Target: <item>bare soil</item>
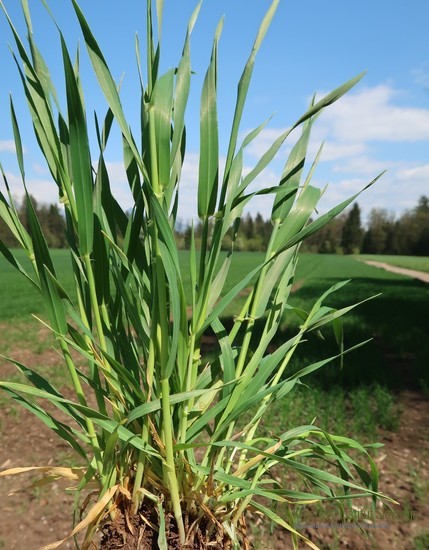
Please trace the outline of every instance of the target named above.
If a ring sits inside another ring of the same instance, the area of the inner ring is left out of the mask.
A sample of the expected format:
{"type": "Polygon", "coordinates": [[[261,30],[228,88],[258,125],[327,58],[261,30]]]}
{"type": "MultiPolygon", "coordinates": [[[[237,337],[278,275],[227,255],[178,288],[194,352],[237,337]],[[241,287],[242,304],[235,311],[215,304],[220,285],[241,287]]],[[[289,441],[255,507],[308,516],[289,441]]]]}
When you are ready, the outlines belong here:
{"type": "MultiPolygon", "coordinates": [[[[395,508],[396,518],[385,508],[379,510],[379,519],[361,531],[356,525],[341,525],[329,518],[317,515],[310,509],[304,516],[302,527],[307,536],[323,549],[348,548],[355,550],[371,549],[408,550],[429,548],[429,543],[417,546],[416,537],[426,534],[429,540],[429,432],[429,398],[419,393],[407,391],[398,394],[397,401],[402,411],[399,428],[396,432],[379,431],[379,441],[385,444],[375,459],[380,469],[380,490],[398,501],[401,505],[395,508]]],[[[32,475],[0,478],[0,550],[36,550],[44,545],[64,538],[70,533],[73,502],[73,496],[65,493],[66,484],[60,482],[46,487],[24,491],[12,496],[6,496],[12,491],[29,485],[32,475]]],[[[8,401],[0,393],[0,470],[15,466],[36,466],[72,464],[72,456],[68,447],[27,411],[8,401]]],[[[268,528],[249,516],[247,529],[254,541],[254,548],[276,550],[292,548],[290,540],[280,530],[271,535],[268,528]]],[[[54,370],[61,360],[54,351],[44,349],[41,353],[32,355],[12,344],[7,353],[29,365],[46,365],[54,370]]],[[[0,360],[0,380],[10,375],[13,369],[6,363],[0,360]]],[[[74,548],[73,541],[65,541],[60,548],[74,548]]]]}

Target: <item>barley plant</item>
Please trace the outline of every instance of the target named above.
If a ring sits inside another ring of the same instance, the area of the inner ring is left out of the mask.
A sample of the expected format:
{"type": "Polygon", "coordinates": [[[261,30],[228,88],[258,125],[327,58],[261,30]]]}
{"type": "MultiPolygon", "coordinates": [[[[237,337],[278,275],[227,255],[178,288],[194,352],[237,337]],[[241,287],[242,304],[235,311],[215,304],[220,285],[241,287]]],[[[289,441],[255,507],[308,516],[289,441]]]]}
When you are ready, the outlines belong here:
{"type": "MultiPolygon", "coordinates": [[[[51,329],[74,391],[66,396],[39,373],[9,358],[28,383],[1,381],[0,387],[68,443],[76,454],[76,467],[33,465],[1,472],[5,476],[33,470],[45,483],[65,476],[73,487],[80,515],[70,536],[79,539],[80,548],[89,548],[102,529],[101,549],[118,530],[127,541],[141,537],[135,548],[247,548],[246,518],[263,516],[288,531],[294,546],[301,540],[313,548],[317,546],[294,529],[293,510],[302,505],[334,501],[343,512],[353,497],[367,497],[373,504],[379,496],[377,470],[367,448],[349,438],[330,434],[314,425],[290,426],[285,418],[283,432],[261,436],[260,424],[272,402],[285,399],[304,377],[333,361],[331,356],[292,372],[291,359],[305,344],[306,334],[331,324],[339,343],[338,358],[344,354],[341,319],[354,305],[336,311],[326,303],[345,283],[329,288],[308,312],[291,307],[289,299],[301,242],[348,206],[355,196],[317,218],[316,207],[322,192],[310,184],[320,152],[307,169],[307,152],[313,121],[360,80],[361,74],[318,101],[314,100],[300,119],[272,143],[249,173],[242,170],[245,150],[265,127],[263,123],[240,141],[240,125],[256,56],[280,0],[274,0],[263,19],[239,82],[224,170],[220,171],[217,98],[218,46],[223,22],[218,25],[201,93],[198,198],[198,217],[203,227],[201,250],[196,250],[193,231],[188,270],[192,291],[187,298],[174,233],[186,146],[185,113],[191,82],[190,38],[201,6],[197,5],[184,35],[184,46],[176,67],[160,75],[162,1],[147,0],[147,42],[143,64],[136,44],[140,88],[136,96],[141,108],[139,136],[134,134],[122,109],[119,83],[114,80],[106,60],[76,0],[71,1],[106,107],[94,120],[98,145],[96,158],[91,158],[88,120],[79,73],[79,57],[73,60],[59,28],[66,98],[61,103],[46,64],[34,40],[28,0],[21,0],[27,31],[25,45],[0,0],[15,41],[15,57],[37,140],[64,208],[75,293],[68,294],[58,275],[27,190],[22,142],[12,98],[10,110],[18,163],[27,200],[29,231],[22,225],[3,170],[5,193],[0,195],[0,215],[30,260],[27,268],[2,242],[0,248],[7,261],[44,297],[47,318],[39,320],[51,329]],[[230,290],[223,292],[234,253],[234,241],[245,207],[262,193],[273,197],[271,238],[263,261],[230,290]],[[122,134],[123,162],[135,206],[126,213],[112,193],[104,153],[114,124],[122,134]],[[302,130],[288,157],[277,185],[254,192],[250,185],[271,162],[290,133],[298,127],[302,130]],[[302,322],[293,337],[275,347],[271,343],[285,317],[298,315],[302,322]],[[250,286],[251,290],[231,323],[226,323],[222,313],[250,286]],[[201,352],[202,340],[209,330],[215,342],[209,360],[201,352]],[[221,246],[228,231],[232,236],[230,250],[222,253],[221,246]]],[[[45,546],[53,550],[61,541],[45,546]]]]}

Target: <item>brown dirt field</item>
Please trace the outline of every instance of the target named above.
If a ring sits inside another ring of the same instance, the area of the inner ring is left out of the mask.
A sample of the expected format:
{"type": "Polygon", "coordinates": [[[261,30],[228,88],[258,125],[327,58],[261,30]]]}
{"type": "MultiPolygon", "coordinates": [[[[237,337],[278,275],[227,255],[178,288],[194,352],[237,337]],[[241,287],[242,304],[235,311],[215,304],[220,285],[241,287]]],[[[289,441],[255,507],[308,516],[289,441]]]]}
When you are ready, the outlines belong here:
{"type": "MultiPolygon", "coordinates": [[[[355,550],[371,549],[408,550],[429,548],[429,544],[417,546],[414,538],[425,533],[429,540],[429,435],[427,431],[429,424],[429,398],[420,394],[407,391],[398,395],[397,400],[402,412],[398,431],[392,433],[384,431],[379,433],[379,440],[386,445],[379,453],[376,460],[380,469],[380,490],[400,502],[396,519],[391,517],[386,510],[380,510],[380,517],[373,526],[365,530],[366,536],[355,526],[340,527],[327,518],[320,517],[314,518],[309,511],[302,527],[309,538],[323,549],[347,548],[355,550]]],[[[63,538],[71,531],[71,516],[73,497],[64,493],[65,483],[57,483],[46,488],[27,490],[13,496],[7,496],[10,491],[27,485],[32,475],[0,478],[0,550],[36,550],[44,545],[63,538]]],[[[8,401],[0,393],[0,470],[15,466],[50,465],[71,464],[69,448],[27,411],[8,401]]],[[[7,353],[29,365],[43,365],[55,369],[60,360],[56,353],[45,346],[39,353],[32,354],[11,343],[7,353]]],[[[253,525],[249,517],[249,531],[257,535],[262,542],[255,542],[255,549],[276,550],[292,548],[290,541],[280,531],[271,536],[262,525],[253,525]]],[[[0,360],[0,379],[10,375],[13,370],[6,362],[0,360]]],[[[73,542],[67,541],[60,548],[74,548],[73,542]]],[[[41,333],[42,341],[46,335],[41,333]]]]}

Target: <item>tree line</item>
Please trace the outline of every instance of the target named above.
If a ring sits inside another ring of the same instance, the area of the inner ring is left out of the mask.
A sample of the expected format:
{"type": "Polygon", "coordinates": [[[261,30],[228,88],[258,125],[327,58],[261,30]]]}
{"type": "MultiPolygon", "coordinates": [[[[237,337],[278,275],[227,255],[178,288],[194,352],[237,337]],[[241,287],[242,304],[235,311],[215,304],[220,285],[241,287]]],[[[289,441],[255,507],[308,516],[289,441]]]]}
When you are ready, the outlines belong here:
{"type": "MultiPolygon", "coordinates": [[[[429,256],[429,197],[421,196],[414,208],[405,212],[397,219],[394,214],[385,209],[374,208],[370,211],[366,226],[362,225],[360,204],[355,203],[351,209],[335,218],[315,234],[305,240],[301,250],[305,252],[347,254],[381,254],[429,256]]],[[[254,217],[249,213],[241,219],[234,245],[235,250],[250,251],[264,251],[268,244],[272,228],[270,220],[264,220],[261,214],[257,213],[254,217]]],[[[191,226],[180,226],[175,233],[179,248],[189,249],[191,241],[191,226]]],[[[223,246],[226,251],[230,248],[232,239],[232,229],[225,237],[223,246]]],[[[194,231],[197,249],[201,239],[201,226],[197,224],[194,231]]]]}
{"type": "MultiPolygon", "coordinates": [[[[303,243],[302,252],[352,254],[358,253],[429,256],[429,198],[421,195],[415,207],[405,212],[398,218],[386,209],[374,208],[370,211],[366,226],[362,225],[360,205],[356,202],[350,210],[337,217],[303,243]]],[[[249,213],[242,217],[235,239],[234,248],[238,251],[264,251],[268,244],[272,228],[270,220],[265,220],[259,212],[254,216],[249,213]]],[[[54,248],[64,248],[67,244],[65,236],[65,219],[56,204],[39,204],[34,197],[30,197],[49,247],[54,248]]],[[[178,248],[190,249],[192,231],[191,226],[180,223],[175,231],[178,248]]],[[[2,220],[0,220],[0,241],[11,248],[17,244],[13,235],[2,220]]],[[[27,219],[27,207],[25,197],[18,209],[19,216],[27,230],[29,229],[27,219]]],[[[195,240],[198,250],[202,237],[202,225],[197,223],[194,230],[195,240]]],[[[223,248],[229,251],[233,238],[233,228],[224,237],[223,248]]]]}
{"type": "MultiPolygon", "coordinates": [[[[30,198],[44,234],[49,248],[63,248],[68,244],[65,236],[65,220],[57,205],[53,204],[39,204],[34,197],[30,196],[30,198]]],[[[18,245],[17,241],[3,220],[0,218],[0,241],[10,248],[18,245]]],[[[18,215],[25,228],[29,231],[29,227],[28,220],[26,199],[24,195],[21,205],[18,206],[18,215]]]]}
{"type": "Polygon", "coordinates": [[[358,202],[346,213],[333,220],[319,232],[308,239],[305,244],[308,251],[322,253],[339,253],[350,254],[354,253],[429,256],[429,198],[425,196],[420,196],[415,207],[406,211],[397,219],[393,213],[381,208],[374,208],[370,211],[365,228],[361,222],[361,212],[358,202]]]}
{"type": "MultiPolygon", "coordinates": [[[[261,214],[257,213],[254,217],[249,213],[240,219],[239,229],[235,236],[234,245],[235,251],[264,251],[269,243],[272,227],[270,220],[264,220],[261,214]]],[[[175,232],[176,240],[179,249],[190,249],[192,234],[192,229],[190,224],[185,226],[180,222],[175,232]]],[[[194,227],[194,236],[196,249],[200,248],[202,237],[202,223],[198,221],[194,227]]],[[[232,244],[234,228],[230,228],[223,240],[222,247],[223,250],[229,250],[232,244]]]]}

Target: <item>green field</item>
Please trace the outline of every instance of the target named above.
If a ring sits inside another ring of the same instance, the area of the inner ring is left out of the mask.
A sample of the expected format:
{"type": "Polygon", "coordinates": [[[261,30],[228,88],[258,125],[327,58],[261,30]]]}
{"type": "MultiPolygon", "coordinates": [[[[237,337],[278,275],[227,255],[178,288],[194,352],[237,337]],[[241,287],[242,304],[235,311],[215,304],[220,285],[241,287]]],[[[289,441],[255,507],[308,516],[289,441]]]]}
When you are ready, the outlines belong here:
{"type": "MultiPolygon", "coordinates": [[[[320,281],[323,288],[338,280],[362,278],[382,280],[405,280],[402,276],[390,274],[356,261],[353,257],[332,255],[304,254],[300,256],[295,282],[300,284],[305,281],[305,285],[316,280],[320,281]]],[[[31,284],[17,274],[15,270],[0,256],[0,321],[15,318],[24,318],[34,313],[43,313],[43,301],[32,288],[31,284]]],[[[242,276],[262,262],[264,257],[263,253],[253,252],[240,252],[234,254],[234,258],[225,287],[225,293],[241,280],[242,276]]],[[[65,289],[72,293],[73,289],[72,273],[70,268],[69,253],[65,250],[54,250],[52,254],[56,268],[65,289]]],[[[181,251],[179,256],[182,270],[185,275],[185,290],[189,296],[190,282],[186,275],[189,271],[189,252],[181,251]]],[[[22,250],[13,251],[17,258],[27,267],[28,262],[22,250]]],[[[425,260],[429,265],[429,260],[425,258],[417,258],[417,260],[425,260]]],[[[399,257],[399,262],[401,258],[407,261],[408,257],[399,257]]],[[[303,293],[309,298],[308,293],[303,293]]]]}
{"type": "MultiPolygon", "coordinates": [[[[375,439],[378,426],[393,430],[398,421],[395,399],[388,389],[395,390],[407,387],[425,389],[429,388],[429,379],[426,369],[429,358],[429,343],[426,336],[428,327],[426,306],[429,302],[429,286],[415,280],[369,266],[350,256],[304,254],[300,257],[290,304],[308,310],[320,295],[338,281],[352,280],[338,292],[331,295],[325,304],[337,308],[355,303],[380,293],[379,297],[363,304],[348,314],[344,319],[346,348],[372,337],[372,341],[345,357],[343,369],[337,358],[309,382],[309,387],[302,385],[286,402],[276,403],[264,422],[270,430],[287,414],[290,424],[308,423],[317,416],[319,425],[331,431],[359,434],[365,439],[375,439]]],[[[13,354],[18,346],[34,352],[38,370],[47,368],[36,359],[52,344],[48,334],[40,335],[37,322],[31,320],[31,313],[44,317],[43,302],[26,280],[19,276],[1,258],[0,322],[3,326],[0,342],[0,353],[13,354]]],[[[338,348],[331,328],[326,328],[321,336],[311,333],[295,355],[291,369],[296,369],[323,358],[338,355],[338,348]]],[[[235,253],[225,290],[229,290],[246,274],[263,260],[263,253],[235,253]]],[[[73,287],[68,252],[56,249],[53,253],[56,268],[66,289],[72,293],[73,287]]],[[[279,344],[291,336],[301,321],[295,313],[288,313],[274,344],[279,344]]],[[[224,324],[232,323],[234,314],[247,297],[244,291],[235,306],[225,313],[224,324]]],[[[180,252],[180,262],[184,273],[189,273],[189,252],[180,252]]],[[[63,378],[62,371],[57,369],[48,375],[60,386],[63,378]]],[[[190,282],[185,279],[185,289],[189,296],[190,282]]],[[[18,252],[21,262],[26,261],[22,253],[18,252]]],[[[213,351],[209,349],[206,353],[208,360],[213,351]]]]}
{"type": "MultiPolygon", "coordinates": [[[[379,297],[363,304],[348,314],[344,322],[346,348],[372,337],[372,342],[345,357],[344,369],[340,369],[339,361],[335,361],[317,380],[325,386],[340,383],[344,387],[375,383],[397,387],[429,387],[429,376],[426,366],[429,362],[428,320],[427,309],[429,302],[429,285],[400,275],[390,273],[367,265],[350,256],[303,254],[299,261],[291,303],[308,311],[315,299],[336,282],[347,279],[352,282],[328,298],[326,305],[337,308],[358,302],[380,293],[379,297]]],[[[32,286],[22,278],[2,259],[0,263],[1,282],[0,293],[0,320],[19,333],[19,323],[30,320],[32,313],[44,316],[42,299],[33,291],[32,286]]],[[[337,354],[338,352],[331,330],[327,328],[321,336],[315,335],[306,342],[296,356],[294,368],[302,366],[309,361],[337,354]]],[[[228,278],[226,292],[263,259],[261,253],[236,253],[228,278]]],[[[65,289],[72,290],[72,276],[67,251],[59,250],[52,253],[65,289]]],[[[285,316],[283,326],[277,338],[277,344],[290,336],[301,320],[292,313],[285,316]]],[[[184,273],[188,272],[189,253],[181,251],[180,260],[184,273]]],[[[225,323],[231,322],[235,311],[230,309],[226,313],[225,323]]],[[[238,300],[245,301],[244,294],[238,300]]]]}
{"type": "Polygon", "coordinates": [[[406,256],[384,255],[360,255],[359,258],[363,260],[368,260],[382,262],[387,263],[394,266],[402,267],[408,269],[429,272],[429,257],[406,256]]]}
{"type": "MultiPolygon", "coordinates": [[[[303,278],[303,285],[293,298],[294,302],[305,308],[328,287],[337,281],[350,278],[351,282],[339,292],[333,295],[328,305],[339,308],[363,300],[368,297],[381,293],[381,296],[363,304],[348,314],[345,320],[345,338],[349,345],[371,338],[374,338],[369,344],[345,358],[345,369],[338,375],[344,383],[354,385],[373,381],[399,388],[428,386],[429,343],[427,337],[429,326],[427,307],[429,303],[429,285],[413,279],[369,266],[352,257],[343,256],[303,255],[301,264],[297,272],[296,279],[303,278]]],[[[333,369],[327,379],[332,382],[336,380],[335,368],[333,369]]],[[[315,354],[320,353],[324,345],[315,345],[315,354]]]]}

